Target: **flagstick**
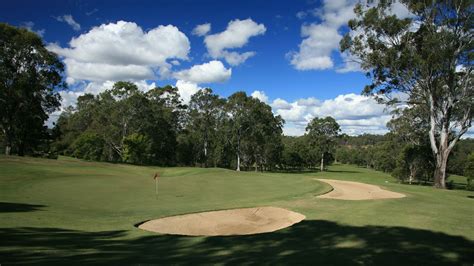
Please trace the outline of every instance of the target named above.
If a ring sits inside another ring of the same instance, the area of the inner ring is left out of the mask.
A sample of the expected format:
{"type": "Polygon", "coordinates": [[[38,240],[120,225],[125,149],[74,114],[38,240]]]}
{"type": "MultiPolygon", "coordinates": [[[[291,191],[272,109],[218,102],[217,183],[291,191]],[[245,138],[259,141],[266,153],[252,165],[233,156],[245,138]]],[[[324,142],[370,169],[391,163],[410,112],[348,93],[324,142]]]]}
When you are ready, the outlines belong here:
{"type": "Polygon", "coordinates": [[[158,192],[158,185],[157,181],[158,181],[156,177],[155,179],[155,197],[157,200],[158,192]]]}

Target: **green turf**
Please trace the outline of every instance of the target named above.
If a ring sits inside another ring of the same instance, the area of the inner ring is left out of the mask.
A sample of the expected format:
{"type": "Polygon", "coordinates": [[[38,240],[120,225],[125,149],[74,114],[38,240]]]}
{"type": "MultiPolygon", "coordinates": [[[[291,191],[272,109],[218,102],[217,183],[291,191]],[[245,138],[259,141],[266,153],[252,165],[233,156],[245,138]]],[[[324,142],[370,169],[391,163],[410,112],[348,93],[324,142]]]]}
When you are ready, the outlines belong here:
{"type": "Polygon", "coordinates": [[[474,261],[474,193],[460,190],[443,191],[424,186],[412,186],[399,184],[389,175],[362,168],[344,165],[330,166],[330,172],[295,174],[240,172],[222,169],[178,168],[163,168],[87,162],[64,157],[54,160],[0,156],[0,264],[19,263],[38,263],[42,264],[61,263],[138,264],[172,263],[185,264],[208,263],[245,263],[286,264],[291,263],[356,264],[420,265],[459,264],[471,265],[474,261]],[[249,236],[217,237],[186,237],[159,235],[137,229],[134,224],[150,219],[177,214],[209,210],[270,205],[282,207],[303,213],[308,219],[292,227],[271,233],[249,236]],[[314,178],[327,178],[357,181],[379,185],[388,189],[406,194],[407,198],[373,201],[343,201],[315,198],[332,188],[314,178]],[[157,171],[162,172],[157,198],[152,176],[157,171]]]}

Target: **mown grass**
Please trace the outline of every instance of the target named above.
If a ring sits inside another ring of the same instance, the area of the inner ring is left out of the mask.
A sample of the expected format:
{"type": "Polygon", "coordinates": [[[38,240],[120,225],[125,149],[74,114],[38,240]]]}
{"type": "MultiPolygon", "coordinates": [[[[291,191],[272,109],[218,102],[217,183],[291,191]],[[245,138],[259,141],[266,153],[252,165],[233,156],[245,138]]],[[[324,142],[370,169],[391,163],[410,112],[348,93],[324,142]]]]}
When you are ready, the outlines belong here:
{"type": "Polygon", "coordinates": [[[0,156],[0,232],[2,239],[0,246],[0,263],[94,263],[98,264],[181,263],[187,264],[206,263],[271,263],[380,264],[396,265],[407,264],[437,265],[441,264],[472,265],[474,245],[474,193],[466,191],[443,191],[424,186],[411,186],[399,184],[389,175],[362,168],[344,165],[333,165],[329,172],[296,174],[238,172],[222,169],[178,168],[163,168],[89,162],[63,157],[58,160],[51,160],[0,156]],[[217,237],[186,237],[159,235],[137,229],[133,224],[150,219],[177,214],[209,210],[266,205],[279,206],[300,212],[308,217],[305,221],[292,227],[271,233],[249,236],[217,237]],[[406,194],[407,198],[375,201],[343,201],[315,198],[332,188],[313,179],[326,178],[356,181],[379,185],[388,189],[406,194]],[[161,172],[157,198],[152,177],[156,171],[161,172]]]}

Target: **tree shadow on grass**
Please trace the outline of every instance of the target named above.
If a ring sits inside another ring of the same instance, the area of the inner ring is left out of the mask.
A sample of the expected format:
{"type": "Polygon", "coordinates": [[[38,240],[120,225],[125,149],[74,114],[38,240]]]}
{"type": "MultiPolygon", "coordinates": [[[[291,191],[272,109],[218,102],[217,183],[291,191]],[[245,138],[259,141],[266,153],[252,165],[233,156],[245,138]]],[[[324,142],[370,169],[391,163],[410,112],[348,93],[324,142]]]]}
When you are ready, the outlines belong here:
{"type": "Polygon", "coordinates": [[[204,237],[192,237],[161,235],[153,235],[126,240],[127,231],[86,232],[53,228],[0,228],[2,239],[0,250],[0,263],[5,264],[15,263],[56,264],[74,263],[99,264],[210,264],[220,263],[231,264],[247,264],[251,263],[262,264],[299,264],[346,265],[350,264],[383,265],[471,265],[474,261],[474,242],[459,236],[453,236],[438,232],[400,227],[366,226],[362,227],[343,225],[328,221],[308,220],[286,229],[271,233],[248,236],[204,237]]]}
{"type": "Polygon", "coordinates": [[[36,205],[32,204],[16,203],[4,202],[0,202],[0,213],[9,212],[28,212],[40,210],[45,207],[47,207],[44,205],[36,205]]]}

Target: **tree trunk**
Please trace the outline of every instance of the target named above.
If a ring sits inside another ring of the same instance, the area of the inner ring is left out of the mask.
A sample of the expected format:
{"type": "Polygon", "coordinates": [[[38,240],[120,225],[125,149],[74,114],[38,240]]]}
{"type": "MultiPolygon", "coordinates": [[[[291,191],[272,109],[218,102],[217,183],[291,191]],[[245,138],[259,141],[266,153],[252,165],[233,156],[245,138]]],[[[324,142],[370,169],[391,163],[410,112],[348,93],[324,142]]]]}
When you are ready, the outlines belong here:
{"type": "Polygon", "coordinates": [[[446,187],[446,174],[447,162],[449,153],[449,149],[445,151],[441,151],[437,154],[436,159],[436,166],[434,174],[434,185],[436,188],[440,188],[445,189],[446,187]]]}
{"type": "Polygon", "coordinates": [[[11,127],[5,127],[3,131],[5,139],[4,138],[5,144],[5,155],[9,156],[10,154],[11,156],[12,142],[11,136],[10,132],[12,131],[6,130],[10,128],[11,127]]]}
{"type": "Polygon", "coordinates": [[[237,167],[236,171],[240,171],[240,129],[239,129],[237,137],[237,167]]]}
{"type": "Polygon", "coordinates": [[[324,170],[324,152],[322,155],[320,169],[322,173],[324,170]]]}
{"type": "Polygon", "coordinates": [[[412,165],[409,166],[410,173],[409,180],[409,184],[412,184],[414,180],[415,172],[414,166],[412,165]]]}
{"type": "Polygon", "coordinates": [[[5,149],[5,155],[9,156],[10,154],[11,156],[11,144],[6,144],[5,149]]]}
{"type": "Polygon", "coordinates": [[[238,151],[237,153],[237,167],[236,171],[240,171],[240,155],[238,151]]]}
{"type": "Polygon", "coordinates": [[[204,143],[204,167],[207,168],[207,140],[205,140],[204,143]]]}

